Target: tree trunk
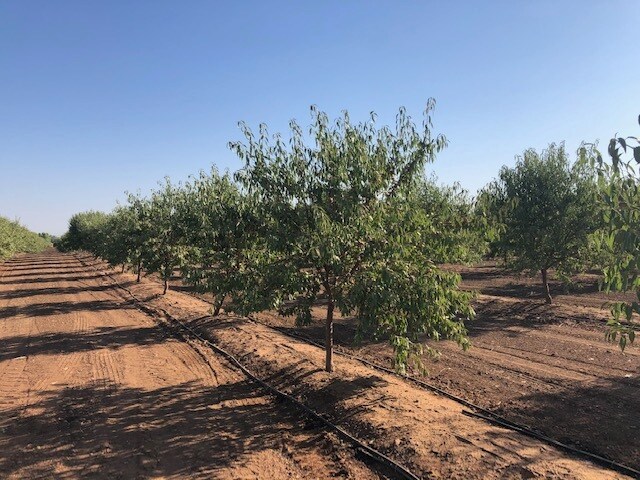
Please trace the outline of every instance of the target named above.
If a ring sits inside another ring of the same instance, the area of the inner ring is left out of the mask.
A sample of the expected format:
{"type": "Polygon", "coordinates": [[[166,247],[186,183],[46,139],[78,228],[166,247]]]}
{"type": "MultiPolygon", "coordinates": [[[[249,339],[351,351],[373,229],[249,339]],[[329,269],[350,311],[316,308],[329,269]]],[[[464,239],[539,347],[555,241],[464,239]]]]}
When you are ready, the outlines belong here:
{"type": "Polygon", "coordinates": [[[140,283],[141,279],[141,259],[138,259],[137,268],[137,283],[140,283]]]}
{"type": "Polygon", "coordinates": [[[333,320],[334,304],[334,300],[330,297],[327,309],[326,322],[326,337],[325,341],[326,359],[326,363],[325,367],[326,371],[330,373],[333,372],[333,364],[332,360],[333,346],[333,320]]]}
{"type": "Polygon", "coordinates": [[[221,295],[223,296],[219,299],[220,300],[216,299],[214,306],[213,316],[215,317],[219,315],[221,308],[225,299],[226,295],[221,295]]]}
{"type": "Polygon", "coordinates": [[[550,292],[547,275],[547,268],[542,268],[541,271],[543,284],[545,296],[545,300],[547,304],[551,304],[552,302],[552,298],[550,294],[550,292]]]}
{"type": "Polygon", "coordinates": [[[166,276],[164,279],[164,285],[163,294],[164,296],[167,292],[168,288],[168,279],[166,276]]]}
{"type": "Polygon", "coordinates": [[[123,263],[122,266],[121,273],[124,273],[125,271],[125,263],[123,263]]]}

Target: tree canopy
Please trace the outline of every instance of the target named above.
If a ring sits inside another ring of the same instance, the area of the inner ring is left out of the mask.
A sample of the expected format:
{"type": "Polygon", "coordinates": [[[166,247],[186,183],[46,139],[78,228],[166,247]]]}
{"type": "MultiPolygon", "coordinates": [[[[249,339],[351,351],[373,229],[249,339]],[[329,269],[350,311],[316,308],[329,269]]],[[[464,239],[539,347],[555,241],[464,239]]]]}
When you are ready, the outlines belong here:
{"type": "Polygon", "coordinates": [[[291,121],[291,137],[287,145],[279,135],[270,138],[266,126],[262,125],[257,139],[249,128],[242,124],[246,142],[232,142],[231,146],[246,164],[236,177],[247,193],[256,199],[256,208],[265,228],[265,249],[256,258],[256,291],[268,292],[271,306],[285,313],[295,313],[300,324],[310,321],[312,307],[320,297],[326,302],[326,370],[332,371],[333,314],[336,307],[345,314],[354,312],[362,330],[388,333],[402,366],[419,333],[452,338],[466,346],[463,319],[472,315],[467,295],[456,290],[456,276],[439,271],[428,254],[431,224],[427,214],[405,206],[416,199],[416,189],[423,176],[424,168],[446,144],[444,136],[432,136],[431,114],[435,103],[429,101],[421,128],[417,127],[402,108],[397,115],[395,129],[377,128],[373,113],[369,122],[354,125],[346,112],[333,123],[325,113],[312,108],[311,145],[307,145],[300,125],[291,121]],[[384,292],[371,286],[374,279],[384,281],[384,292]]]}
{"type": "MultiPolygon", "coordinates": [[[[508,258],[511,267],[519,271],[536,271],[541,273],[547,303],[552,301],[548,284],[548,270],[554,268],[562,272],[570,272],[581,265],[586,251],[590,235],[601,226],[597,196],[597,184],[594,170],[584,159],[571,163],[563,144],[552,144],[540,153],[530,148],[521,155],[513,168],[502,167],[498,179],[484,189],[484,203],[501,225],[500,234],[496,242],[497,251],[508,258]]],[[[586,148],[581,150],[584,156],[589,153],[586,148]]]]}

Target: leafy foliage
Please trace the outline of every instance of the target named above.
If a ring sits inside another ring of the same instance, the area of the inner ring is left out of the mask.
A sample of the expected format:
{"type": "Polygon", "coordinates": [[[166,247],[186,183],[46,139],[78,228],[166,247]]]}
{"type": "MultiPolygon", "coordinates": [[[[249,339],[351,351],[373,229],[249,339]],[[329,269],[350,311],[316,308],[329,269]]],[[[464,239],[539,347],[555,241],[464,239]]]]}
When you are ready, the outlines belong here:
{"type": "MultiPolygon", "coordinates": [[[[465,349],[469,346],[463,320],[474,317],[474,312],[470,305],[470,294],[457,289],[460,279],[458,275],[440,270],[432,259],[433,252],[438,252],[443,244],[432,218],[426,211],[414,208],[415,202],[404,197],[389,203],[383,226],[385,238],[371,254],[367,267],[359,272],[342,308],[345,313],[355,313],[358,323],[358,338],[388,338],[396,353],[396,367],[403,373],[414,354],[421,354],[424,349],[419,337],[424,334],[436,341],[442,338],[454,340],[465,349]]],[[[436,350],[428,349],[429,354],[436,355],[436,350]]],[[[422,200],[422,191],[414,194],[422,200]]]]}
{"type": "Polygon", "coordinates": [[[620,137],[609,140],[608,153],[611,159],[611,164],[604,162],[602,156],[598,153],[599,179],[601,190],[601,200],[607,208],[604,215],[608,230],[602,241],[614,260],[604,270],[604,285],[607,290],[632,291],[636,293],[637,301],[614,304],[607,334],[608,340],[617,341],[623,350],[628,343],[635,340],[637,325],[622,322],[631,322],[635,313],[640,315],[640,143],[637,137],[620,137]]]}
{"type": "Polygon", "coordinates": [[[184,236],[182,240],[186,246],[185,258],[181,266],[184,280],[201,292],[214,294],[214,316],[219,314],[223,302],[230,295],[236,302],[236,309],[242,310],[243,301],[247,298],[245,294],[247,277],[250,273],[250,256],[258,240],[256,235],[259,222],[255,215],[250,199],[243,195],[229,174],[221,175],[214,168],[210,175],[202,173],[185,187],[185,201],[181,203],[182,209],[179,213],[184,230],[184,236]]]}
{"type": "Polygon", "coordinates": [[[12,221],[4,217],[0,217],[0,261],[8,258],[17,253],[34,253],[42,251],[51,246],[51,238],[45,234],[37,234],[29,230],[23,226],[17,221],[12,221]]]}
{"type": "MultiPolygon", "coordinates": [[[[420,131],[402,108],[397,116],[395,131],[376,127],[373,113],[369,122],[353,126],[346,112],[333,124],[324,113],[312,108],[313,123],[310,131],[314,144],[306,147],[301,128],[292,120],[289,148],[279,135],[271,139],[264,124],[257,140],[250,129],[242,125],[247,143],[235,142],[231,146],[246,165],[236,176],[241,184],[256,201],[256,208],[265,228],[265,249],[255,257],[256,291],[268,292],[270,305],[285,313],[294,313],[301,324],[311,319],[311,308],[322,295],[327,303],[326,330],[326,370],[332,371],[332,344],[333,312],[336,307],[345,314],[355,311],[357,317],[368,331],[390,333],[392,344],[397,348],[399,364],[403,365],[411,349],[411,339],[423,332],[456,339],[464,345],[464,327],[454,328],[451,322],[458,323],[472,312],[468,307],[461,308],[467,297],[449,294],[456,281],[442,282],[443,275],[425,255],[414,256],[421,249],[429,253],[429,230],[434,227],[426,214],[402,207],[404,201],[417,201],[416,192],[424,168],[447,143],[444,137],[431,135],[431,113],[434,102],[429,102],[420,131]],[[386,276],[395,276],[397,281],[384,283],[388,295],[380,295],[366,285],[386,276]],[[402,302],[398,300],[405,295],[432,301],[402,302]],[[407,215],[419,227],[405,228],[407,215]],[[421,266],[414,263],[423,259],[428,263],[421,266]],[[391,311],[398,315],[381,317],[391,311]]],[[[265,308],[261,300],[255,308],[265,308]]]]}
{"type": "Polygon", "coordinates": [[[90,252],[98,252],[102,246],[104,240],[102,228],[108,219],[107,213],[96,211],[88,211],[74,214],[69,221],[69,227],[67,233],[64,234],[56,245],[60,251],[86,250],[90,252]]]}
{"type": "Polygon", "coordinates": [[[432,179],[418,183],[416,191],[414,208],[420,209],[426,214],[429,231],[429,258],[433,261],[440,263],[469,263],[480,260],[487,252],[489,243],[485,234],[486,223],[476,212],[474,203],[466,191],[457,184],[451,186],[439,185],[432,179]]]}
{"type": "MultiPolygon", "coordinates": [[[[555,268],[563,274],[579,269],[584,263],[588,245],[588,237],[601,226],[596,200],[597,196],[597,185],[594,171],[584,159],[571,164],[563,144],[551,144],[547,149],[539,153],[532,149],[527,150],[518,159],[515,168],[502,167],[498,179],[485,188],[483,195],[484,207],[494,220],[500,234],[494,242],[494,250],[509,259],[510,266],[518,271],[541,271],[547,302],[551,302],[547,278],[548,269],[555,268]]],[[[587,149],[583,149],[582,154],[588,155],[587,149]]]]}

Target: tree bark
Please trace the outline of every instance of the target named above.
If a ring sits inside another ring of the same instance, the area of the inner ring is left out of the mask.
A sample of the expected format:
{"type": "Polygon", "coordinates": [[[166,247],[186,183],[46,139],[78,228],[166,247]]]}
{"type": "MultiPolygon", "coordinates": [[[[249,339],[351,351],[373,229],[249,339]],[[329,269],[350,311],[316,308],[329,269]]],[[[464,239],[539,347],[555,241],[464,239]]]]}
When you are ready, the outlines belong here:
{"type": "Polygon", "coordinates": [[[163,294],[164,296],[167,292],[168,288],[168,278],[165,277],[164,280],[164,285],[163,294]]]}
{"type": "Polygon", "coordinates": [[[222,295],[222,297],[218,300],[215,301],[214,307],[213,316],[216,317],[219,315],[221,308],[226,297],[226,295],[222,295]]]}
{"type": "Polygon", "coordinates": [[[138,259],[137,268],[137,283],[140,283],[141,279],[141,259],[138,259]]]}
{"type": "Polygon", "coordinates": [[[551,304],[552,302],[552,298],[550,294],[549,283],[548,285],[547,268],[542,268],[541,271],[542,278],[545,296],[545,300],[547,304],[551,304]]]}
{"type": "Polygon", "coordinates": [[[333,364],[332,360],[333,348],[333,324],[334,300],[330,296],[327,309],[325,332],[326,336],[325,341],[326,359],[325,370],[330,373],[333,372],[333,364]]]}
{"type": "Polygon", "coordinates": [[[125,271],[125,263],[123,263],[122,266],[121,273],[124,273],[125,271]]]}

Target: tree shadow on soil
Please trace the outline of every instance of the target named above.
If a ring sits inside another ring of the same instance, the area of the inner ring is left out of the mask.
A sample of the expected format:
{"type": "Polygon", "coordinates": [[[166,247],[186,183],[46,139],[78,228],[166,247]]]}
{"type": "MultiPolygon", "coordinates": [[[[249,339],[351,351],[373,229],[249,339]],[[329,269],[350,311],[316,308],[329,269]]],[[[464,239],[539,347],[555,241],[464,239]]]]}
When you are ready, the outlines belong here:
{"type": "Polygon", "coordinates": [[[5,266],[10,267],[11,272],[32,271],[35,269],[39,270],[54,269],[61,269],[78,268],[78,262],[35,262],[31,263],[5,262],[5,266]]]}
{"type": "MultiPolygon", "coordinates": [[[[24,298],[41,295],[71,295],[80,294],[86,292],[93,292],[112,291],[115,287],[111,284],[106,285],[87,286],[67,287],[45,287],[34,289],[18,289],[4,292],[0,292],[0,300],[6,300],[24,298]]],[[[136,282],[131,281],[123,283],[121,286],[128,287],[134,284],[136,282]]]]}
{"type": "MultiPolygon", "coordinates": [[[[242,381],[209,388],[190,383],[156,389],[79,387],[46,393],[29,408],[36,414],[25,415],[22,407],[5,412],[0,423],[0,476],[8,476],[25,468],[39,471],[41,478],[51,478],[57,465],[63,465],[68,477],[135,478],[139,475],[157,477],[212,477],[217,469],[244,462],[245,458],[267,449],[283,450],[285,433],[299,420],[297,412],[284,413],[271,402],[255,401],[263,395],[250,383],[242,381]]],[[[316,442],[311,436],[308,443],[296,443],[296,449],[312,448],[316,442]]]]}
{"type": "Polygon", "coordinates": [[[500,278],[503,278],[508,275],[513,275],[513,272],[506,269],[491,267],[486,267],[479,266],[471,268],[464,268],[459,273],[463,281],[471,281],[492,280],[500,278]]]}
{"type": "Polygon", "coordinates": [[[22,356],[69,354],[102,348],[117,349],[130,345],[145,346],[164,343],[170,336],[167,332],[155,327],[120,328],[114,327],[101,327],[86,331],[81,331],[61,333],[47,333],[38,335],[6,337],[0,339],[0,362],[22,356]]]}
{"type": "Polygon", "coordinates": [[[133,303],[133,301],[119,301],[115,299],[113,300],[96,300],[79,302],[69,301],[42,303],[37,303],[20,306],[9,306],[0,309],[0,319],[6,319],[18,316],[26,316],[33,317],[74,313],[78,313],[83,311],[92,312],[121,309],[133,303]]]}
{"type": "MultiPolygon", "coordinates": [[[[15,276],[16,277],[8,276],[0,277],[0,285],[15,285],[39,283],[48,283],[69,282],[84,281],[103,277],[99,274],[86,274],[87,270],[80,270],[76,273],[85,273],[85,275],[67,276],[63,275],[49,276],[39,274],[29,278],[25,278],[25,275],[15,276]]],[[[65,272],[69,274],[74,272],[65,272]]]]}
{"type": "MultiPolygon", "coordinates": [[[[475,290],[483,294],[525,300],[535,299],[544,302],[545,297],[543,287],[535,283],[521,283],[510,282],[499,285],[491,286],[483,286],[475,290]]],[[[557,282],[549,282],[551,296],[555,299],[560,299],[565,296],[586,295],[591,295],[599,293],[599,287],[597,282],[582,283],[578,283],[567,285],[557,282]]]]}
{"type": "MultiPolygon", "coordinates": [[[[553,387],[542,391],[533,390],[531,394],[508,399],[496,411],[512,421],[531,426],[536,430],[564,443],[593,452],[640,470],[640,418],[637,414],[640,410],[640,371],[636,371],[632,378],[598,379],[590,382],[568,381],[555,383],[553,387]]],[[[348,347],[353,346],[353,329],[337,324],[334,329],[336,344],[348,347]]],[[[304,327],[304,333],[321,341],[323,331],[320,325],[304,327]]],[[[332,402],[337,399],[330,395],[334,388],[328,387],[328,393],[312,393],[325,401],[332,402]]],[[[392,360],[392,353],[385,354],[378,352],[380,356],[378,362],[384,364],[392,360]]],[[[354,388],[352,394],[358,395],[358,388],[354,388]]],[[[341,415],[349,415],[345,411],[341,415]]]]}
{"type": "Polygon", "coordinates": [[[15,273],[15,270],[20,270],[12,268],[9,270],[11,274],[5,274],[2,278],[39,278],[44,276],[48,276],[60,274],[66,274],[89,273],[87,269],[74,264],[71,268],[41,268],[39,264],[37,267],[27,268],[23,269],[25,273],[15,273]]]}
{"type": "Polygon", "coordinates": [[[623,382],[614,379],[602,380],[590,384],[578,383],[571,383],[553,392],[538,392],[522,397],[499,409],[498,412],[513,421],[532,426],[535,430],[576,448],[592,452],[636,469],[640,469],[640,418],[637,414],[640,410],[640,399],[637,394],[640,387],[640,375],[631,380],[627,379],[623,382]]]}

